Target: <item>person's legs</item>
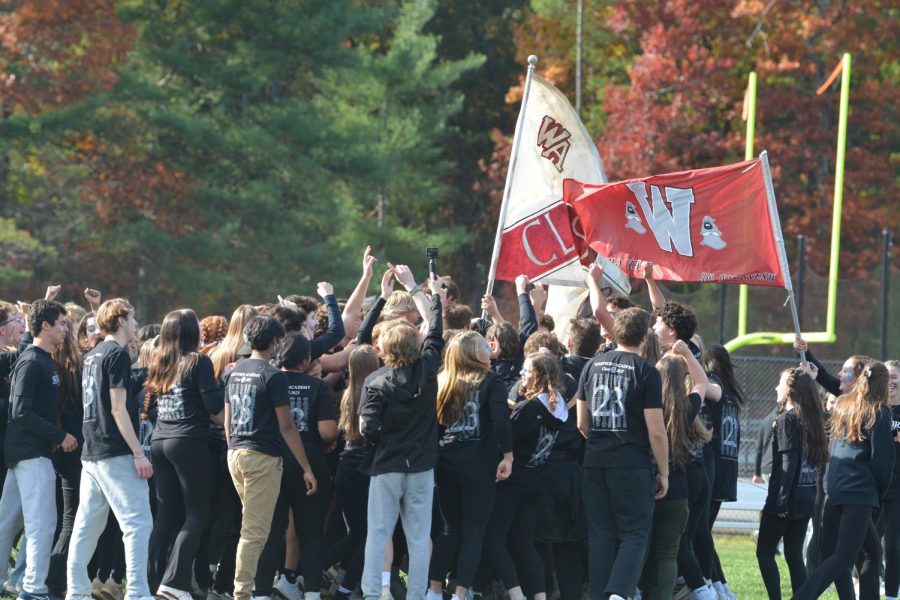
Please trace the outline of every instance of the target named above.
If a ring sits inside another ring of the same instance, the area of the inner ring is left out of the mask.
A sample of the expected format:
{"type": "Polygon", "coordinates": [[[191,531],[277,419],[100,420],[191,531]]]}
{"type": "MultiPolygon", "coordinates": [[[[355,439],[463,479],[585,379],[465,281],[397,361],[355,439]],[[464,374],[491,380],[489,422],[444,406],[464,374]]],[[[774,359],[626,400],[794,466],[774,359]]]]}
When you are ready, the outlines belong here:
{"type": "Polygon", "coordinates": [[[424,597],[428,582],[428,570],[430,555],[430,537],[434,488],[434,471],[430,469],[425,472],[405,474],[404,479],[404,490],[400,504],[400,515],[407,543],[409,562],[407,593],[407,600],[420,600],[424,597]]]}
{"type": "Polygon", "coordinates": [[[652,473],[649,469],[605,469],[606,486],[611,492],[609,500],[619,544],[605,589],[605,594],[616,594],[623,597],[633,596],[639,576],[653,517],[654,504],[654,485],[652,473]]]}
{"type": "Polygon", "coordinates": [[[807,578],[806,566],[803,559],[803,547],[808,527],[809,519],[796,519],[789,520],[783,536],[784,544],[784,557],[789,570],[791,579],[792,591],[795,592],[800,589],[805,582],[807,578]]]}
{"type": "Polygon", "coordinates": [[[163,441],[164,452],[174,468],[184,511],[184,519],[180,530],[175,538],[168,564],[162,579],[162,584],[183,591],[190,591],[192,586],[193,563],[197,553],[208,516],[209,500],[208,490],[211,482],[211,470],[206,449],[206,443],[204,439],[176,438],[163,441]]]}
{"type": "Polygon", "coordinates": [[[584,469],[584,492],[583,496],[588,530],[589,562],[589,600],[606,600],[607,596],[606,590],[615,557],[615,548],[618,541],[611,502],[612,492],[607,486],[605,469],[584,469]]]}
{"type": "Polygon", "coordinates": [[[885,569],[884,579],[886,596],[896,598],[900,589],[900,498],[896,499],[882,501],[882,520],[884,527],[884,533],[883,537],[884,543],[885,569]]]}
{"type": "Polygon", "coordinates": [[[508,539],[513,520],[518,506],[519,497],[502,484],[498,486],[493,510],[490,518],[485,541],[485,547],[496,574],[507,590],[519,587],[519,581],[514,562],[509,552],[508,539]]]}
{"type": "Polygon", "coordinates": [[[696,591],[706,585],[700,559],[701,554],[709,562],[712,553],[708,525],[708,509],[709,485],[706,472],[703,468],[691,465],[686,471],[689,495],[688,501],[689,509],[686,527],[679,544],[678,569],[690,590],[696,591]],[[705,554],[698,551],[697,541],[706,550],[705,554]]]}
{"type": "MultiPolygon", "coordinates": [[[[775,557],[777,550],[778,542],[782,539],[789,523],[788,519],[769,513],[761,513],[757,544],[756,555],[762,579],[770,600],[781,600],[781,585],[779,572],[775,557]]],[[[787,550],[787,542],[784,549],[787,550]]]]}
{"type": "Polygon", "coordinates": [[[4,561],[0,565],[0,586],[4,583],[7,577],[7,561],[11,553],[16,537],[22,530],[24,526],[24,519],[21,502],[21,497],[15,473],[11,470],[7,472],[0,498],[0,560],[4,561]]]}
{"type": "Polygon", "coordinates": [[[69,453],[57,452],[54,457],[54,465],[60,477],[60,481],[63,504],[61,524],[58,537],[51,554],[50,563],[47,580],[47,585],[50,591],[60,595],[66,588],[66,562],[76,513],[79,502],[79,491],[81,471],[80,449],[69,453]]]}
{"type": "Polygon", "coordinates": [[[235,562],[234,596],[235,600],[250,600],[259,556],[268,537],[276,502],[280,491],[282,472],[282,459],[256,452],[241,449],[229,451],[228,458],[229,469],[242,502],[242,524],[235,562]]]}
{"type": "MultiPolygon", "coordinates": [[[[436,471],[436,482],[438,503],[442,520],[442,529],[433,541],[433,550],[429,567],[429,580],[432,591],[438,592],[443,589],[444,584],[452,559],[458,548],[462,535],[461,531],[464,521],[462,505],[462,499],[464,494],[462,478],[453,471],[449,469],[439,467],[436,471]]],[[[460,560],[464,557],[460,552],[460,560]]]]}
{"type": "Polygon", "coordinates": [[[679,544],[688,518],[688,500],[662,500],[655,503],[652,525],[652,539],[648,540],[648,558],[644,568],[644,574],[651,590],[649,595],[642,585],[642,596],[649,598],[663,598],[667,600],[671,597],[678,571],[679,544]]]}
{"type": "Polygon", "coordinates": [[[152,527],[152,518],[150,510],[148,482],[138,476],[133,459],[130,455],[105,459],[97,461],[95,474],[99,483],[120,526],[124,546],[127,587],[125,593],[125,600],[135,600],[152,598],[147,578],[149,540],[152,527]]]}
{"type": "Polygon", "coordinates": [[[880,600],[880,572],[882,565],[882,557],[883,553],[880,539],[877,533],[870,511],[870,517],[861,549],[863,559],[858,569],[859,577],[859,600],[880,600]]]}
{"type": "MultiPolygon", "coordinates": [[[[172,440],[153,440],[151,445],[157,509],[149,542],[148,564],[148,586],[155,592],[163,581],[163,576],[169,559],[172,542],[176,533],[181,527],[185,517],[182,494],[175,466],[166,452],[166,443],[172,440]]],[[[186,591],[191,588],[176,588],[186,591]]]]}
{"type": "Polygon", "coordinates": [[[307,590],[314,594],[318,592],[324,566],[324,534],[325,514],[328,502],[331,497],[331,487],[330,478],[324,458],[312,456],[311,465],[318,482],[317,493],[311,496],[306,495],[302,478],[302,472],[295,460],[288,471],[293,474],[292,479],[299,482],[300,486],[290,495],[294,530],[299,541],[300,563],[307,590]]]}
{"type": "Polygon", "coordinates": [[[523,588],[531,597],[546,594],[546,583],[543,562],[535,547],[535,533],[537,526],[539,508],[542,489],[533,492],[522,498],[517,507],[511,530],[514,538],[520,566],[519,578],[523,588]]]}
{"type": "Polygon", "coordinates": [[[486,530],[493,508],[496,491],[496,484],[492,479],[479,476],[467,479],[461,499],[461,519],[457,526],[461,528],[461,537],[456,568],[456,587],[468,590],[472,587],[480,561],[486,530]]]}
{"type": "Polygon", "coordinates": [[[335,485],[337,490],[338,502],[345,520],[352,549],[348,557],[341,559],[343,565],[346,570],[342,586],[351,592],[359,583],[362,575],[365,553],[367,530],[367,519],[369,488],[369,477],[355,469],[340,465],[338,469],[335,485]]]}
{"type": "Polygon", "coordinates": [[[109,513],[109,505],[95,474],[97,463],[92,461],[84,461],[79,490],[79,501],[71,538],[67,563],[67,600],[84,600],[91,597],[91,583],[87,570],[88,564],[97,546],[97,542],[106,526],[109,513]]]}
{"type": "Polygon", "coordinates": [[[50,458],[40,457],[21,461],[11,469],[15,474],[21,496],[27,546],[27,563],[22,586],[23,590],[31,594],[45,594],[47,590],[46,581],[56,524],[56,497],[55,490],[56,476],[50,458]]]}
{"type": "Polygon", "coordinates": [[[367,511],[367,536],[365,546],[365,555],[362,579],[362,589],[364,597],[368,600],[378,598],[381,593],[381,574],[385,548],[390,540],[400,512],[400,504],[403,492],[402,480],[403,474],[397,473],[386,473],[370,477],[370,481],[367,511]]]}
{"type": "Polygon", "coordinates": [[[795,600],[811,600],[819,597],[837,577],[847,575],[862,545],[868,530],[868,524],[871,520],[871,507],[856,505],[833,506],[826,501],[823,518],[822,541],[822,554],[824,559],[821,564],[794,595],[795,600]]]}

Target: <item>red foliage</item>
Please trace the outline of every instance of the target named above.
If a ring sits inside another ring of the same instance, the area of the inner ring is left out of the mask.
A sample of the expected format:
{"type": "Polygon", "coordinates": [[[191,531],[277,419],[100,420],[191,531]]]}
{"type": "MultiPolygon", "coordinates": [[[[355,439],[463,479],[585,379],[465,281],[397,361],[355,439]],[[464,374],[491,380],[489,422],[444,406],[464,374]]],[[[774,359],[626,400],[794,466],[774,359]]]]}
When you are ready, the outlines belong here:
{"type": "Polygon", "coordinates": [[[117,82],[113,67],[123,59],[131,44],[133,32],[118,20],[114,0],[26,0],[12,3],[15,7],[0,16],[0,102],[31,114],[74,103],[98,92],[108,90],[117,82]]]}

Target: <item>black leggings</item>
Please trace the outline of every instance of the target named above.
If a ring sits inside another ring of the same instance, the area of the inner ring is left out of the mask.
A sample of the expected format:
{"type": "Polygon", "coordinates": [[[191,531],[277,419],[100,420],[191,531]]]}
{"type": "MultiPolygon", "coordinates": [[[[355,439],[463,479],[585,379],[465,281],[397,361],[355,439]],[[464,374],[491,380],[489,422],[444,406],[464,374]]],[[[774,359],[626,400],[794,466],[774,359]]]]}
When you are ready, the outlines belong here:
{"type": "Polygon", "coordinates": [[[285,547],[285,533],[289,522],[288,511],[292,513],[294,526],[299,542],[300,558],[305,585],[312,590],[321,582],[324,562],[324,539],[325,511],[331,495],[330,476],[321,450],[307,449],[307,455],[318,483],[316,493],[308,497],[302,469],[292,455],[284,455],[281,487],[268,539],[259,560],[255,580],[255,596],[271,596],[275,572],[283,570],[285,547]]]}
{"type": "Polygon", "coordinates": [[[198,585],[202,588],[212,588],[212,574],[208,566],[218,562],[219,554],[218,548],[221,548],[224,542],[224,530],[232,512],[230,504],[233,491],[229,495],[227,488],[235,489],[226,465],[220,458],[227,452],[224,440],[210,435],[206,441],[211,475],[210,486],[208,493],[210,497],[209,514],[199,546],[194,566],[194,574],[198,585]]]}
{"type": "Polygon", "coordinates": [[[528,596],[545,592],[544,570],[542,561],[534,542],[540,502],[544,480],[530,489],[514,490],[502,483],[498,485],[486,537],[486,549],[493,565],[504,586],[508,590],[520,585],[513,558],[509,553],[508,538],[511,530],[516,541],[515,545],[522,568],[521,578],[523,587],[528,590],[528,596]]]}
{"type": "Polygon", "coordinates": [[[45,581],[50,591],[63,592],[67,586],[67,580],[66,569],[68,550],[78,506],[80,481],[82,467],[81,462],[81,451],[80,446],[76,451],[68,453],[59,450],[54,453],[52,459],[58,478],[62,501],[62,512],[59,521],[59,532],[51,554],[49,570],[45,581]]]}
{"type": "Polygon", "coordinates": [[[710,485],[705,469],[701,466],[689,465],[686,470],[688,489],[688,520],[680,541],[678,552],[678,571],[684,577],[689,589],[695,590],[705,585],[704,576],[694,548],[694,540],[698,537],[705,540],[710,535],[707,522],[708,500],[710,492],[710,485]]]}
{"type": "MultiPolygon", "coordinates": [[[[834,580],[850,578],[850,570],[870,531],[874,534],[874,525],[872,521],[872,507],[863,505],[834,505],[826,500],[823,510],[823,521],[821,535],[821,555],[823,559],[819,566],[809,577],[806,582],[794,595],[795,600],[814,599],[819,597],[834,580]]],[[[871,597],[874,577],[874,598],[878,593],[878,564],[868,559],[860,573],[860,600],[866,600],[871,597]]]]}
{"type": "Polygon", "coordinates": [[[347,536],[330,547],[326,553],[325,567],[340,562],[345,571],[342,587],[353,591],[360,582],[364,563],[364,553],[367,530],[367,517],[368,493],[370,478],[358,470],[359,458],[340,458],[335,479],[335,489],[337,498],[347,529],[347,536]]]}
{"type": "Polygon", "coordinates": [[[437,491],[443,526],[441,533],[434,539],[429,571],[429,580],[444,582],[454,554],[459,549],[455,573],[457,586],[468,589],[472,586],[479,563],[486,530],[493,508],[497,485],[493,473],[461,473],[439,466],[436,472],[437,491]]]}
{"type": "Polygon", "coordinates": [[[210,495],[209,490],[212,478],[207,442],[206,438],[170,438],[159,440],[153,440],[151,445],[157,501],[157,513],[150,541],[150,573],[149,582],[152,590],[161,584],[183,591],[190,591],[192,587],[193,564],[199,548],[209,514],[210,495]]]}
{"type": "Polygon", "coordinates": [[[784,557],[790,571],[792,591],[796,593],[807,580],[807,572],[803,557],[803,546],[807,530],[809,519],[797,519],[781,518],[771,513],[762,513],[760,523],[756,554],[761,574],[770,600],[781,600],[780,576],[775,557],[779,540],[784,539],[784,557]]]}
{"type": "Polygon", "coordinates": [[[882,501],[880,523],[883,529],[885,568],[884,578],[885,586],[885,595],[891,597],[897,597],[900,584],[900,498],[882,501]]]}
{"type": "Polygon", "coordinates": [[[708,521],[710,557],[708,576],[713,581],[721,581],[723,584],[727,582],[722,569],[720,560],[716,550],[712,534],[713,527],[722,505],[722,501],[711,500],[709,506],[708,521]]]}

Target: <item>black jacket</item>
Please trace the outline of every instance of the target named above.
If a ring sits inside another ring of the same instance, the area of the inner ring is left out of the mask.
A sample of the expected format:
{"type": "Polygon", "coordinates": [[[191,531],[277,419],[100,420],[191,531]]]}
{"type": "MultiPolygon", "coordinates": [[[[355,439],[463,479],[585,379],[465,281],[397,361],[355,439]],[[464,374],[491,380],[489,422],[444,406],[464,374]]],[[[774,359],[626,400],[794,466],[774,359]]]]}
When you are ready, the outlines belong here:
{"type": "Polygon", "coordinates": [[[383,367],[371,374],[365,381],[363,403],[360,408],[361,433],[373,446],[360,469],[370,475],[389,473],[413,473],[426,471],[436,466],[438,455],[438,426],[436,414],[437,372],[441,362],[443,346],[442,308],[439,297],[433,296],[431,300],[429,328],[419,360],[409,366],[395,369],[383,367]]]}
{"type": "Polygon", "coordinates": [[[831,503],[835,505],[851,504],[878,507],[881,499],[889,487],[893,473],[895,455],[891,431],[892,420],[890,411],[883,405],[879,410],[874,426],[867,433],[866,439],[861,442],[852,444],[840,439],[832,439],[830,446],[830,460],[828,465],[826,490],[831,503]]]}
{"type": "Polygon", "coordinates": [[[54,363],[49,353],[35,346],[30,346],[21,353],[15,364],[12,376],[8,415],[8,423],[4,441],[4,450],[6,465],[11,468],[21,461],[41,457],[50,458],[54,444],[60,444],[67,434],[58,424],[59,416],[60,380],[54,363]]]}

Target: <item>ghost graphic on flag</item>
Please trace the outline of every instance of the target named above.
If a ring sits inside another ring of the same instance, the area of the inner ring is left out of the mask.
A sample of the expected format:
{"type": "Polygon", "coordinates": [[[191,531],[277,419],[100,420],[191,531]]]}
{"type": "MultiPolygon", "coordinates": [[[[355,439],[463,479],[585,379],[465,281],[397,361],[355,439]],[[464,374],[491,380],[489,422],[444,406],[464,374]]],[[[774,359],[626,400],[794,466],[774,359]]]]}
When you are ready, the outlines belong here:
{"type": "Polygon", "coordinates": [[[701,232],[703,238],[700,244],[716,250],[720,250],[726,247],[727,243],[721,238],[722,234],[716,225],[715,220],[709,216],[704,216],[702,221],[701,232]]]}
{"type": "Polygon", "coordinates": [[[635,206],[632,202],[626,202],[626,219],[627,221],[626,228],[631,229],[639,234],[644,234],[646,230],[638,213],[635,206]]]}

